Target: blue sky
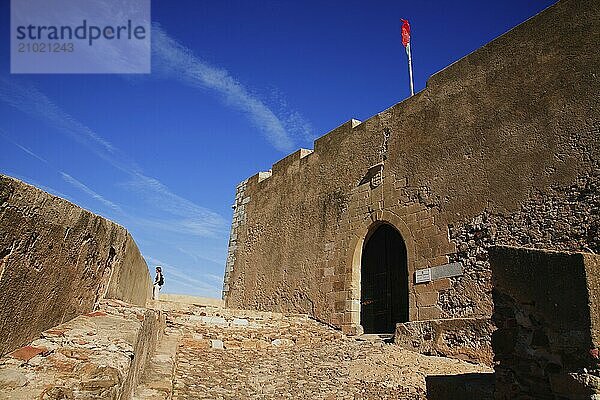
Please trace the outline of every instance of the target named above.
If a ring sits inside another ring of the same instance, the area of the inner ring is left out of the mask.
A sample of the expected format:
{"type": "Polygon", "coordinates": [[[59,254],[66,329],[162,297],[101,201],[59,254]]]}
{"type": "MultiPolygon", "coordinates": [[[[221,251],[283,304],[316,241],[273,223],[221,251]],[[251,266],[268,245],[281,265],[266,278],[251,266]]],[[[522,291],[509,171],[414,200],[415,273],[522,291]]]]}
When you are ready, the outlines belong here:
{"type": "Polygon", "coordinates": [[[125,226],[132,234],[150,267],[159,264],[165,266],[165,292],[220,297],[235,187],[238,182],[264,169],[298,147],[311,148],[313,140],[351,118],[364,120],[409,96],[406,57],[400,41],[400,18],[410,19],[416,92],[423,89],[429,76],[547,7],[553,1],[355,1],[333,2],[311,1],[228,1],[170,0],[152,1],[152,73],[148,75],[10,75],[10,12],[8,0],[0,0],[0,112],[0,172],[24,180],[125,226]]]}

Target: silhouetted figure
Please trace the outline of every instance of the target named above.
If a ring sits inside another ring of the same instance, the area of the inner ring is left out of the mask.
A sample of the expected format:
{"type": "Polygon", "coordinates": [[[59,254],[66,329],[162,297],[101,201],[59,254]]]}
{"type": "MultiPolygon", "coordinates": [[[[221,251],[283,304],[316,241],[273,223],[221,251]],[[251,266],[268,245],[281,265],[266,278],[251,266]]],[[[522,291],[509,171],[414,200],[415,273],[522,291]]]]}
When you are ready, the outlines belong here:
{"type": "Polygon", "coordinates": [[[164,279],[161,266],[157,266],[156,269],[156,274],[153,287],[152,299],[157,301],[159,293],[159,292],[164,284],[164,279]]]}

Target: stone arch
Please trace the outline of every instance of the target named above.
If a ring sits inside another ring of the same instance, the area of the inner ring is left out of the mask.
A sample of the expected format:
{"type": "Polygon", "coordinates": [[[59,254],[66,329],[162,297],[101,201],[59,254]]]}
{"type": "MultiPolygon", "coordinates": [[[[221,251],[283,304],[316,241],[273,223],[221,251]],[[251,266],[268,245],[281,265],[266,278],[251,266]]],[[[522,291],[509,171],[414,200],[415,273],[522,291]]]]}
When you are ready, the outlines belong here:
{"type": "Polygon", "coordinates": [[[412,292],[414,269],[414,265],[416,257],[416,249],[414,236],[406,223],[397,215],[391,211],[385,210],[380,210],[371,214],[370,218],[365,219],[361,225],[355,230],[351,237],[349,242],[346,263],[350,270],[349,275],[350,285],[347,296],[347,306],[344,315],[344,322],[343,327],[345,332],[351,334],[361,334],[363,330],[360,324],[361,298],[361,263],[364,244],[371,234],[382,224],[386,224],[390,225],[398,231],[402,237],[406,247],[409,297],[408,301],[409,315],[409,321],[416,320],[416,301],[412,292]]]}

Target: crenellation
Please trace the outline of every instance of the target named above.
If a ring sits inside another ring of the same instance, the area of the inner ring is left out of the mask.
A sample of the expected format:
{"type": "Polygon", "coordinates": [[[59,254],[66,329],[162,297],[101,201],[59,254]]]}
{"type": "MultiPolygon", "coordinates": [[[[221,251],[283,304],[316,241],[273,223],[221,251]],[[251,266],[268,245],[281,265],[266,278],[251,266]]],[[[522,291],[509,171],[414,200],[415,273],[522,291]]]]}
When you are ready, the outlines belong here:
{"type": "Polygon", "coordinates": [[[333,129],[324,135],[318,138],[314,142],[314,151],[318,154],[325,153],[339,142],[342,137],[348,134],[356,127],[360,125],[359,121],[355,119],[351,119],[337,127],[333,129]]]}
{"type": "Polygon", "coordinates": [[[313,154],[314,150],[310,149],[305,149],[301,148],[300,151],[300,159],[302,159],[313,154]]]}
{"type": "Polygon", "coordinates": [[[262,181],[271,177],[272,175],[272,170],[268,170],[270,171],[259,172],[258,175],[258,183],[262,182],[262,181]]]}
{"type": "Polygon", "coordinates": [[[293,153],[292,153],[280,160],[273,164],[271,170],[273,174],[277,175],[281,175],[289,173],[293,173],[298,171],[300,166],[300,160],[305,149],[299,149],[293,153]]]}

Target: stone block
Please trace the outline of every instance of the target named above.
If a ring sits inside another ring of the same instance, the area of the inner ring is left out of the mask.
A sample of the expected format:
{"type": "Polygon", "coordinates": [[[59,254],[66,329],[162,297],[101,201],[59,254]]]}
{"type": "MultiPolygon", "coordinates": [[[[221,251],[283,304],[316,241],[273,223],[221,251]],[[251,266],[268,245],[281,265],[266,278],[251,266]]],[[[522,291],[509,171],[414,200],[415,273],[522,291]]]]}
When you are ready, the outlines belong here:
{"type": "Polygon", "coordinates": [[[239,326],[244,327],[249,325],[249,323],[247,319],[243,318],[234,318],[231,323],[231,326],[239,326]]]}
{"type": "Polygon", "coordinates": [[[494,400],[494,373],[469,373],[471,374],[447,375],[430,375],[426,377],[427,395],[427,400],[494,400]]]}
{"type": "Polygon", "coordinates": [[[218,316],[201,316],[200,319],[201,323],[207,324],[210,325],[225,326],[229,325],[225,318],[218,316]]]}
{"type": "Polygon", "coordinates": [[[418,314],[419,309],[418,308],[416,305],[413,305],[409,306],[409,320],[413,321],[417,321],[419,319],[418,314]]]}
{"type": "Polygon", "coordinates": [[[353,324],[346,324],[342,326],[342,331],[345,335],[352,336],[358,336],[363,334],[364,333],[363,329],[361,325],[353,324]]]}
{"type": "Polygon", "coordinates": [[[426,293],[420,293],[416,295],[416,303],[419,308],[426,306],[432,306],[437,304],[438,300],[438,293],[436,292],[428,292],[426,293]]]}
{"type": "Polygon", "coordinates": [[[346,300],[345,303],[345,311],[352,311],[359,312],[360,310],[360,300],[352,299],[354,300],[346,300]]]}
{"type": "MultiPolygon", "coordinates": [[[[448,236],[447,232],[434,232],[433,234],[428,237],[429,243],[431,247],[441,248],[442,249],[448,246],[449,242],[448,236]]],[[[442,254],[447,254],[445,253],[439,253],[442,254]]],[[[436,256],[438,255],[440,254],[436,254],[436,256]]]]}
{"type": "Polygon", "coordinates": [[[441,318],[440,317],[442,312],[440,308],[436,306],[427,306],[423,307],[418,307],[418,317],[420,321],[422,321],[441,318]]]}
{"type": "Polygon", "coordinates": [[[458,318],[454,319],[437,319],[425,321],[414,321],[397,324],[394,339],[395,344],[409,350],[424,354],[450,357],[489,365],[493,364],[493,354],[491,344],[491,335],[495,328],[493,324],[489,318],[458,318]]]}
{"type": "Polygon", "coordinates": [[[415,293],[418,294],[426,293],[437,292],[438,289],[436,287],[435,282],[431,281],[430,282],[424,283],[414,284],[413,288],[415,293]]]}
{"type": "Polygon", "coordinates": [[[499,328],[494,334],[492,343],[498,360],[496,371],[498,378],[496,385],[501,393],[510,392],[511,388],[518,387],[520,396],[550,396],[572,399],[587,398],[600,392],[593,378],[597,373],[599,365],[589,348],[596,349],[600,325],[597,308],[600,297],[600,287],[597,282],[600,274],[600,257],[596,255],[497,246],[489,249],[489,253],[494,289],[494,320],[499,328]],[[536,368],[523,368],[523,366],[536,366],[536,368]]]}
{"type": "Polygon", "coordinates": [[[448,256],[446,255],[440,255],[442,256],[437,256],[429,260],[428,260],[431,267],[439,266],[441,265],[448,264],[448,256]]]}
{"type": "MultiPolygon", "coordinates": [[[[413,214],[406,214],[401,216],[401,217],[409,226],[409,228],[411,224],[416,224],[417,222],[416,214],[412,213],[413,214]]],[[[418,225],[415,225],[411,230],[411,232],[415,232],[418,228],[418,225]]]]}
{"type": "Polygon", "coordinates": [[[445,290],[449,289],[452,285],[452,281],[448,278],[441,278],[443,279],[438,279],[432,282],[434,290],[438,291],[445,290]]]}
{"type": "Polygon", "coordinates": [[[30,346],[25,346],[10,353],[10,357],[24,361],[28,361],[35,356],[44,352],[48,350],[48,349],[41,347],[41,348],[30,346]]]}
{"type": "Polygon", "coordinates": [[[406,177],[402,177],[395,180],[394,181],[394,187],[395,189],[399,189],[407,186],[408,184],[408,180],[406,177]]]}
{"type": "Polygon", "coordinates": [[[291,347],[295,345],[295,343],[293,340],[285,338],[277,338],[279,339],[274,339],[271,343],[272,346],[279,347],[291,347]]]}

